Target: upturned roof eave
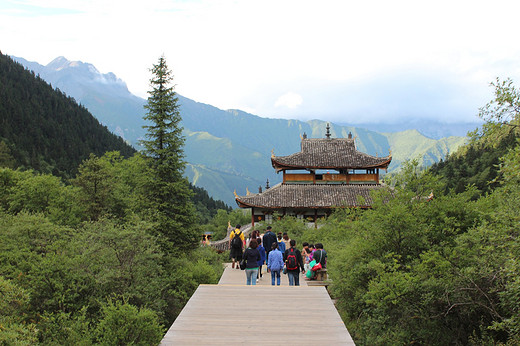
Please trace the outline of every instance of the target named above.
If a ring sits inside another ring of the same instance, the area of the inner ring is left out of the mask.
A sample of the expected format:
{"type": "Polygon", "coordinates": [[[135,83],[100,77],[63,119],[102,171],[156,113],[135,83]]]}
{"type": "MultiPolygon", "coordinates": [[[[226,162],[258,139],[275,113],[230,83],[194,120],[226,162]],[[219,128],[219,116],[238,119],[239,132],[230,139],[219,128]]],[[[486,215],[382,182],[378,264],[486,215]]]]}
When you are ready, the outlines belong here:
{"type": "MultiPolygon", "coordinates": [[[[295,204],[287,205],[286,203],[278,204],[270,204],[260,199],[267,197],[269,202],[274,202],[272,193],[279,194],[278,190],[288,186],[294,186],[281,183],[269,189],[260,193],[244,196],[239,196],[235,194],[235,201],[240,208],[253,208],[276,209],[322,209],[345,208],[345,207],[352,208],[367,208],[372,206],[370,204],[358,205],[356,201],[349,205],[346,200],[342,202],[338,201],[341,204],[307,205],[295,204]]],[[[370,184],[365,186],[371,189],[381,187],[380,183],[376,185],[370,184]]],[[[318,185],[320,189],[326,187],[335,188],[335,185],[318,185]]],[[[302,186],[306,188],[317,187],[314,185],[303,184],[302,186]]],[[[352,185],[351,188],[356,188],[361,187],[361,185],[352,185]]]]}
{"type": "Polygon", "coordinates": [[[252,208],[275,209],[325,209],[348,208],[372,208],[372,205],[357,205],[351,206],[347,205],[335,206],[273,206],[257,205],[244,202],[237,198],[236,200],[237,205],[241,208],[252,208]]]}
{"type": "Polygon", "coordinates": [[[387,169],[391,162],[393,156],[389,156],[381,159],[385,159],[386,160],[378,164],[364,165],[350,165],[346,166],[328,165],[319,166],[297,165],[293,165],[282,163],[276,160],[276,156],[271,158],[273,168],[278,172],[287,169],[336,169],[334,170],[343,169],[357,169],[378,168],[387,169]]]}

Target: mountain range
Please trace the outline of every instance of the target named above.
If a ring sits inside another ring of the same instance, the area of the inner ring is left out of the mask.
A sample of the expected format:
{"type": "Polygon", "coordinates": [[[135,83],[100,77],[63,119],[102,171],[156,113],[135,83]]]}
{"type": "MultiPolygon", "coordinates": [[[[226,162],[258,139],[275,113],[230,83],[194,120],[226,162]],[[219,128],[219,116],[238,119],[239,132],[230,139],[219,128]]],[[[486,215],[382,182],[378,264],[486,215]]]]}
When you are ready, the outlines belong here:
{"type": "MultiPolygon", "coordinates": [[[[271,152],[277,155],[288,155],[300,150],[300,138],[305,133],[311,138],[324,137],[327,122],[322,120],[303,121],[265,118],[237,110],[223,110],[178,95],[186,140],[185,151],[187,163],[186,176],[195,185],[205,188],[213,198],[222,200],[231,206],[235,206],[233,190],[242,196],[249,190],[254,193],[269,180],[271,186],[280,181],[281,177],[275,173],[270,163],[271,152]]],[[[78,61],[70,61],[63,57],[58,57],[45,66],[16,57],[12,58],[34,72],[54,87],[73,97],[90,111],[99,121],[139,150],[139,141],[146,134],[143,129],[146,100],[130,93],[125,83],[112,73],[102,74],[91,64],[78,61]]],[[[396,171],[405,160],[417,158],[426,166],[438,161],[467,141],[464,134],[479,124],[441,124],[432,122],[420,125],[431,133],[431,138],[414,129],[408,129],[406,124],[386,126],[387,131],[379,132],[356,126],[330,124],[331,137],[346,137],[350,131],[355,136],[358,150],[372,155],[387,156],[391,151],[393,159],[389,171],[396,171]]]]}

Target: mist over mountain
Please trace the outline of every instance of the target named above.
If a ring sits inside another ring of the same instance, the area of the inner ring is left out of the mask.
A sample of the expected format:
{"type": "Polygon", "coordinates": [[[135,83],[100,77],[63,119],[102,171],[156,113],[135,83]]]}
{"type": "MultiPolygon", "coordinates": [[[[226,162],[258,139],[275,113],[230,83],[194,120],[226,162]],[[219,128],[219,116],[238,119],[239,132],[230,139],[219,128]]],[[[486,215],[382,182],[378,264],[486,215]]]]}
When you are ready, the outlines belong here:
{"type": "MultiPolygon", "coordinates": [[[[385,133],[392,133],[410,130],[416,130],[425,136],[434,139],[439,139],[454,136],[466,137],[467,133],[473,131],[483,123],[481,122],[465,122],[447,123],[434,120],[414,119],[400,119],[399,123],[388,123],[384,122],[376,123],[357,123],[353,126],[369,129],[368,130],[385,133]]],[[[341,123],[339,125],[347,126],[349,124],[341,123]]]]}
{"type": "MultiPolygon", "coordinates": [[[[231,206],[235,205],[233,191],[243,195],[248,190],[254,193],[269,180],[271,187],[282,179],[275,173],[270,163],[271,152],[277,155],[288,155],[300,150],[300,138],[304,132],[311,138],[325,137],[327,121],[321,120],[306,121],[264,118],[238,110],[223,110],[178,95],[186,140],[185,151],[187,162],[186,175],[193,184],[205,188],[213,198],[221,199],[231,206]]],[[[92,64],[76,61],[70,61],[60,56],[45,66],[19,58],[12,58],[33,71],[53,86],[73,97],[90,111],[103,124],[137,148],[145,133],[143,129],[146,100],[131,94],[124,82],[112,73],[102,74],[92,64]]],[[[347,124],[330,124],[332,137],[346,137],[350,131],[357,138],[356,145],[359,150],[372,155],[387,156],[391,150],[393,158],[389,171],[397,170],[406,159],[419,158],[425,166],[438,161],[464,143],[467,131],[475,129],[478,124],[447,124],[421,120],[414,129],[411,122],[388,124],[370,124],[351,126],[347,124]]]]}

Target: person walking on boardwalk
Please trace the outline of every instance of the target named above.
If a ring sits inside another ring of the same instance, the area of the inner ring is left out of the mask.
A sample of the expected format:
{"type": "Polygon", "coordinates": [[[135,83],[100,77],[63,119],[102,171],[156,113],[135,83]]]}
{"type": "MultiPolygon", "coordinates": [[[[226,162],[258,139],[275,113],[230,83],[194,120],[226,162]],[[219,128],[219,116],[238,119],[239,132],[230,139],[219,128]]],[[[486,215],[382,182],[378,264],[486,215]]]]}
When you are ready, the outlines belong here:
{"type": "Polygon", "coordinates": [[[277,243],[277,239],[276,236],[272,231],[272,227],[268,226],[262,240],[263,245],[266,251],[266,257],[268,260],[269,252],[271,251],[273,243],[277,243]]]}
{"type": "Polygon", "coordinates": [[[250,234],[246,241],[246,243],[245,248],[249,247],[249,244],[251,239],[255,239],[259,238],[259,234],[260,234],[258,230],[253,230],[250,234]]]}
{"type": "Polygon", "coordinates": [[[242,258],[243,249],[244,243],[245,238],[243,233],[240,229],[242,225],[238,224],[235,229],[235,230],[230,233],[229,245],[230,251],[230,257],[232,260],[232,268],[235,268],[235,261],[237,269],[240,269],[238,264],[242,258]]]}
{"type": "Polygon", "coordinates": [[[287,232],[284,232],[282,237],[282,241],[283,241],[285,245],[285,249],[288,249],[290,246],[290,240],[287,232]]]}
{"type": "Polygon", "coordinates": [[[258,245],[257,250],[259,251],[261,259],[258,261],[259,270],[258,268],[257,279],[257,280],[263,276],[262,273],[262,267],[266,260],[266,251],[264,247],[262,245],[262,238],[256,238],[258,245]]]}
{"type": "Polygon", "coordinates": [[[286,247],[286,246],[282,239],[282,233],[278,233],[277,238],[278,246],[278,250],[283,254],[285,253],[286,247]]]}
{"type": "Polygon", "coordinates": [[[267,267],[271,274],[271,280],[273,287],[275,284],[275,277],[278,286],[280,286],[281,275],[281,271],[284,265],[283,257],[282,253],[278,250],[277,245],[277,241],[272,243],[270,254],[272,255],[267,259],[267,267]]]}
{"type": "Polygon", "coordinates": [[[303,245],[303,247],[301,251],[302,258],[304,263],[304,267],[305,271],[307,271],[311,268],[309,268],[310,258],[311,251],[310,251],[308,242],[305,242],[301,245],[303,245]]]}
{"type": "Polygon", "coordinates": [[[246,264],[246,270],[245,268],[246,276],[246,285],[256,285],[256,281],[258,269],[258,263],[261,258],[260,254],[257,248],[258,244],[256,239],[251,239],[249,246],[245,251],[243,255],[243,258],[246,264]]]}
{"type": "Polygon", "coordinates": [[[289,282],[289,286],[295,286],[293,285],[299,286],[299,277],[300,269],[303,273],[305,272],[302,258],[301,253],[296,247],[296,242],[293,238],[290,242],[290,248],[286,250],[284,256],[284,260],[287,271],[289,282]]]}

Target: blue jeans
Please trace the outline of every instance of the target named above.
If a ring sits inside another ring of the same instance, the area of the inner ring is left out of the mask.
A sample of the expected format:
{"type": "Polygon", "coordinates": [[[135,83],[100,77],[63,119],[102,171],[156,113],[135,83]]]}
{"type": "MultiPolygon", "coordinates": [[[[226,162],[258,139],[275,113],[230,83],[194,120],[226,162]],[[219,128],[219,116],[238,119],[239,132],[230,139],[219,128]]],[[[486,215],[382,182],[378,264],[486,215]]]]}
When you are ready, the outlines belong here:
{"type": "Polygon", "coordinates": [[[281,279],[280,270],[271,270],[271,274],[272,284],[274,287],[275,283],[275,278],[276,276],[277,285],[281,285],[280,284],[281,279]]]}
{"type": "Polygon", "coordinates": [[[256,280],[258,268],[246,268],[245,273],[246,271],[246,284],[249,285],[256,285],[256,280]]]}
{"type": "Polygon", "coordinates": [[[299,286],[299,270],[289,271],[288,269],[287,274],[289,281],[289,286],[299,286]]]}

